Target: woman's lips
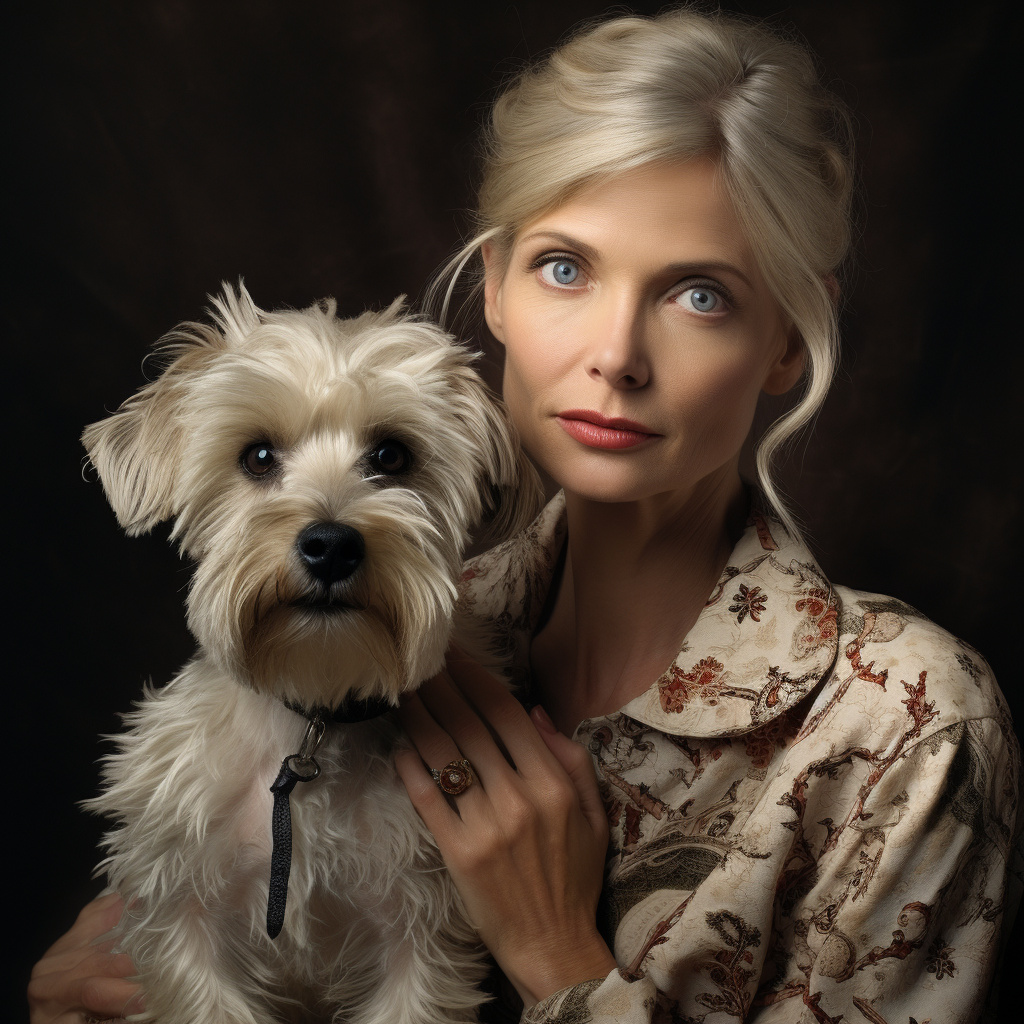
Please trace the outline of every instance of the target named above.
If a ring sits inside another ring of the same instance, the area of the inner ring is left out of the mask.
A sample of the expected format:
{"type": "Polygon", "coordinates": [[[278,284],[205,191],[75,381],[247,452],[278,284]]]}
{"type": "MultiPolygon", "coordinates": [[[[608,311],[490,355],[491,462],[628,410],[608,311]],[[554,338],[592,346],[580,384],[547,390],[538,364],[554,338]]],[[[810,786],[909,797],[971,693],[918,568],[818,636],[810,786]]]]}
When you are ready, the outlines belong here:
{"type": "Polygon", "coordinates": [[[569,410],[557,415],[556,419],[562,429],[579,442],[590,447],[606,449],[622,449],[634,447],[660,435],[651,432],[641,424],[621,418],[607,418],[596,412],[585,410],[569,410]]]}

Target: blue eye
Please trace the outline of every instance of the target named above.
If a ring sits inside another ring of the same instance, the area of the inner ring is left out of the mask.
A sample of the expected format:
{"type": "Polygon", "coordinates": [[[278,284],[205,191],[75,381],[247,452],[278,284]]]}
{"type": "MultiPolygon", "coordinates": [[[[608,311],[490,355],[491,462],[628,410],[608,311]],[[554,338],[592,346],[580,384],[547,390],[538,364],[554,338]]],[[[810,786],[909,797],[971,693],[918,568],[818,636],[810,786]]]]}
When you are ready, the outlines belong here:
{"type": "Polygon", "coordinates": [[[676,295],[676,301],[699,313],[711,313],[724,311],[724,302],[718,294],[709,288],[702,286],[693,286],[676,295]]]}
{"type": "Polygon", "coordinates": [[[570,286],[576,282],[580,275],[579,267],[567,260],[552,260],[542,267],[542,276],[546,283],[564,287],[570,286]]]}

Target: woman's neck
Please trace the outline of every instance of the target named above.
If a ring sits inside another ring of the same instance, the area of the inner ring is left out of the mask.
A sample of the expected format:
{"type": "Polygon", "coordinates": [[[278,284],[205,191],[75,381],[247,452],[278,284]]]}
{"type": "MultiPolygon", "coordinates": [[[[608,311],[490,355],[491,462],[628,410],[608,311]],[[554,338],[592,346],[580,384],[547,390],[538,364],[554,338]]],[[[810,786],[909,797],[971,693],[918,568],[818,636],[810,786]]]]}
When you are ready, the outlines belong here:
{"type": "Polygon", "coordinates": [[[670,665],[712,591],[740,532],[747,512],[747,497],[737,473],[706,482],[691,495],[658,496],[643,502],[616,504],[595,502],[567,493],[568,550],[561,582],[549,620],[530,647],[534,679],[540,700],[559,728],[571,735],[580,720],[616,710],[643,692],[670,665]]]}

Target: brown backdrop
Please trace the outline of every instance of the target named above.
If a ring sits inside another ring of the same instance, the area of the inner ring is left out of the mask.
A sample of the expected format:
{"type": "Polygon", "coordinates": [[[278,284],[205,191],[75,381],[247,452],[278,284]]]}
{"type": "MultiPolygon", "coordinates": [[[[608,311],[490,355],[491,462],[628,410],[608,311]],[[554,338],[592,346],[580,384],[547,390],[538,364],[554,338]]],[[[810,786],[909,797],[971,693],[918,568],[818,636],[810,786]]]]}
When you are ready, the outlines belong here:
{"type": "MultiPolygon", "coordinates": [[[[64,928],[96,885],[87,880],[100,827],[72,804],[96,791],[100,732],[111,731],[146,677],[164,682],[192,651],[181,610],[188,571],[159,535],[130,542],[119,533],[97,483],[82,481],[79,432],[139,386],[146,347],[178,320],[196,316],[219,281],[244,276],[258,303],[304,305],[325,294],[353,313],[406,292],[415,297],[464,229],[474,181],[473,135],[497,84],[524,59],[545,51],[575,22],[605,9],[583,0],[450,3],[238,0],[137,0],[131,3],[27,3],[10,24],[9,93],[15,100],[8,151],[12,265],[5,280],[11,356],[9,449],[20,472],[7,478],[16,580],[6,624],[12,728],[19,740],[10,771],[18,854],[30,863],[14,887],[31,897],[19,938],[25,966],[64,928]]],[[[800,1],[725,4],[795,29],[818,51],[834,86],[855,109],[863,179],[862,234],[849,296],[842,372],[811,440],[795,452],[783,481],[810,525],[823,566],[836,582],[902,597],[987,654],[1020,720],[1024,714],[1012,649],[1021,481],[1016,416],[1020,408],[1020,332],[1009,316],[1017,285],[1008,223],[1019,182],[1011,182],[1006,142],[1015,112],[1009,81],[1017,25],[1006,2],[932,3],[923,17],[918,4],[800,1]]]]}

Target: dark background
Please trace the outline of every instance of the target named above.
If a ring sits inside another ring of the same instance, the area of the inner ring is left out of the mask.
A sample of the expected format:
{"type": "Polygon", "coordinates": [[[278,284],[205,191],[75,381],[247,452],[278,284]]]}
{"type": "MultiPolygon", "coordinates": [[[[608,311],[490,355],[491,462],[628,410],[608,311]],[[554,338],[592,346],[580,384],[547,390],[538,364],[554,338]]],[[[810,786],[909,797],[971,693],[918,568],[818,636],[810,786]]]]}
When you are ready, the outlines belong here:
{"type": "MultiPolygon", "coordinates": [[[[141,361],[150,344],[179,320],[197,317],[220,280],[244,277],[258,304],[303,306],[331,294],[345,313],[385,304],[402,291],[415,298],[466,228],[475,179],[474,134],[499,83],[524,60],[542,54],[579,20],[608,9],[584,0],[448,3],[251,0],[137,0],[131,3],[26,3],[8,22],[8,217],[11,263],[4,281],[11,356],[8,496],[15,579],[6,625],[10,727],[18,742],[8,768],[18,855],[28,870],[8,880],[28,908],[17,924],[25,971],[99,886],[88,879],[101,826],[73,804],[97,791],[98,734],[113,731],[146,677],[165,682],[193,650],[181,611],[188,570],[166,543],[166,529],[136,541],[121,536],[97,482],[83,481],[78,435],[143,383],[141,361]]],[[[1019,303],[1018,239],[1009,230],[1019,183],[1007,153],[1019,110],[1009,80],[1022,41],[1008,2],[910,4],[804,1],[725,3],[800,34],[821,57],[828,82],[855,110],[863,187],[855,270],[847,283],[843,367],[812,437],[794,451],[782,481],[808,524],[824,569],[838,583],[901,597],[987,654],[1020,723],[1024,709],[1014,650],[1020,495],[1020,332],[1009,311],[1019,303]]],[[[640,3],[633,10],[654,14],[661,5],[640,3]]]]}

